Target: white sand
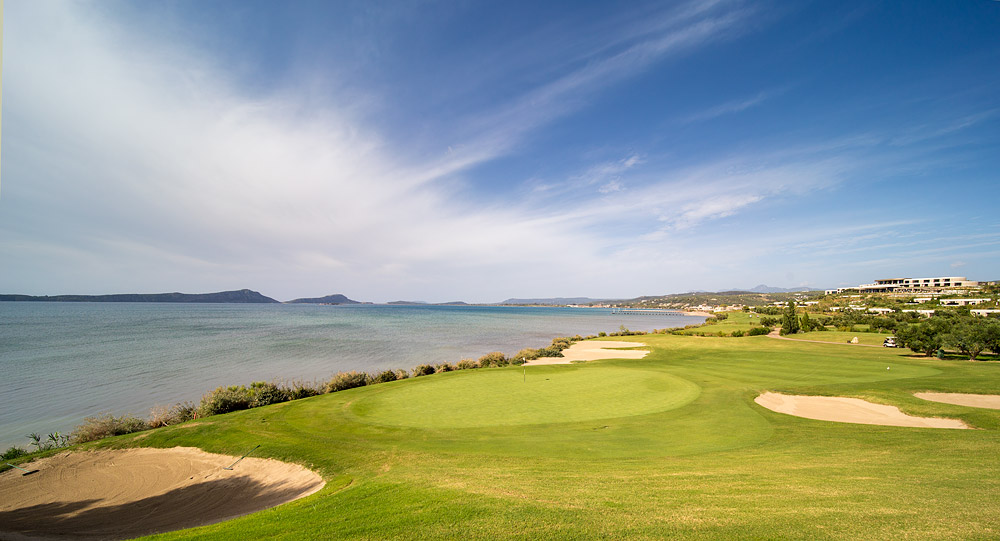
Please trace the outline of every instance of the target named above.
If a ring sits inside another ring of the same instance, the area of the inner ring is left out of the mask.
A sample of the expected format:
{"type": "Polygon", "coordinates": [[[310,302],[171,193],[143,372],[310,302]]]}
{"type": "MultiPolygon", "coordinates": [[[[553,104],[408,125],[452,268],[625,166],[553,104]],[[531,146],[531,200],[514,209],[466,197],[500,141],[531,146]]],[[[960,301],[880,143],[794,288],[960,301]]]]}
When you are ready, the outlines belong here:
{"type": "Polygon", "coordinates": [[[818,420],[850,423],[892,426],[966,429],[970,428],[960,420],[939,418],[928,418],[909,416],[893,406],[876,404],[856,398],[788,395],[766,392],[756,398],[755,402],[770,410],[795,416],[818,420]]]}
{"type": "Polygon", "coordinates": [[[968,394],[956,393],[921,392],[914,395],[918,398],[930,401],[979,408],[1000,409],[1000,395],[968,394]]]}
{"type": "Polygon", "coordinates": [[[206,453],[198,449],[177,447],[172,449],[137,449],[66,453],[21,465],[38,473],[25,476],[16,468],[0,474],[0,539],[122,539],[218,522],[268,508],[315,493],[326,484],[319,475],[300,466],[273,460],[247,457],[231,470],[222,469],[236,461],[238,457],[206,453]]]}
{"type": "Polygon", "coordinates": [[[641,359],[650,352],[646,350],[618,350],[606,348],[623,348],[646,347],[645,343],[618,341],[603,341],[592,340],[576,342],[568,348],[562,351],[563,357],[545,357],[527,362],[526,365],[538,365],[569,364],[575,361],[589,361],[605,359],[641,359]]]}

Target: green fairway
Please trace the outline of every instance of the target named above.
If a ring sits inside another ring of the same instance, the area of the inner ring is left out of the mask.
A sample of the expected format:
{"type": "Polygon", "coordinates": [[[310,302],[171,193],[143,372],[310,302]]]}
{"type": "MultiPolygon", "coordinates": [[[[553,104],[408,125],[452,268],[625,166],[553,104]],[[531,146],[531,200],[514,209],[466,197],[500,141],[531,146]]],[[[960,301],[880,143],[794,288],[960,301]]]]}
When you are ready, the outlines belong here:
{"type": "Polygon", "coordinates": [[[901,350],[779,340],[767,337],[725,338],[648,334],[627,339],[648,344],[653,352],[645,359],[599,361],[583,364],[527,367],[526,381],[521,367],[452,372],[361,388],[214,417],[152,432],[109,439],[88,447],[189,446],[236,455],[260,443],[259,455],[307,465],[328,479],[328,486],[314,496],[224,523],[162,535],[158,538],[244,539],[249,538],[459,539],[698,538],[995,538],[1000,535],[1000,412],[918,400],[911,394],[920,390],[1000,394],[1000,364],[913,358],[901,350]],[[959,418],[978,430],[948,430],[849,424],[804,419],[769,411],[752,402],[764,390],[855,397],[895,405],[911,415],[959,418]]]}
{"type": "Polygon", "coordinates": [[[568,422],[632,416],[675,408],[692,401],[699,393],[699,386],[661,371],[645,371],[638,368],[609,367],[600,371],[588,370],[581,366],[531,366],[523,370],[484,370],[480,372],[453,372],[403,385],[388,386],[352,403],[351,411],[364,421],[388,425],[433,428],[477,427],[568,422]],[[502,404],[503,408],[489,408],[488,404],[502,404]]]}

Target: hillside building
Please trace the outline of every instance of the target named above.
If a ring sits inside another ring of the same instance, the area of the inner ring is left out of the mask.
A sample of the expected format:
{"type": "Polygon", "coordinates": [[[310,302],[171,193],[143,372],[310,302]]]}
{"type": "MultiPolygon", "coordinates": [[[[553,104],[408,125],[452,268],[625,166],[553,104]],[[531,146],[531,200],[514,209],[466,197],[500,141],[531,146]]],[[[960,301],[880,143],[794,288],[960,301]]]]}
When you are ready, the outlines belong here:
{"type": "Polygon", "coordinates": [[[908,294],[919,293],[923,294],[934,293],[940,294],[949,292],[966,291],[973,289],[979,289],[981,282],[969,280],[965,277],[951,276],[947,277],[921,278],[900,278],[880,279],[870,284],[862,284],[858,286],[842,288],[837,288],[836,293],[851,292],[856,291],[860,293],[887,293],[908,294]]]}

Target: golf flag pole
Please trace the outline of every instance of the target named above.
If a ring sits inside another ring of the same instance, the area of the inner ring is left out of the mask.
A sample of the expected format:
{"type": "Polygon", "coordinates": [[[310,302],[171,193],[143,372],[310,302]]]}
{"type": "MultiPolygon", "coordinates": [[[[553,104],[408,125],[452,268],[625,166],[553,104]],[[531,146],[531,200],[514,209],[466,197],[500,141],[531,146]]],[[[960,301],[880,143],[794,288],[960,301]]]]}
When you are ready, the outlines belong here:
{"type": "Polygon", "coordinates": [[[228,467],[223,468],[223,469],[228,470],[232,470],[234,466],[244,459],[248,455],[255,450],[261,446],[259,444],[257,445],[242,456],[232,464],[228,467]]]}

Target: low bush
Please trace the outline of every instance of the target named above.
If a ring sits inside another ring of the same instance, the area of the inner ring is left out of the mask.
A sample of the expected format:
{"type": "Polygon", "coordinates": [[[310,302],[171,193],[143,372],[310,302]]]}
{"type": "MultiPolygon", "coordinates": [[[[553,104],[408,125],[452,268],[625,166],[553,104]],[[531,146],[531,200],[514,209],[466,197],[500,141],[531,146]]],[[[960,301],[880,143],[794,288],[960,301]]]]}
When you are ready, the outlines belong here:
{"type": "Polygon", "coordinates": [[[286,389],[290,400],[295,400],[323,394],[323,384],[316,382],[308,383],[300,381],[294,381],[286,389]]]}
{"type": "Polygon", "coordinates": [[[412,373],[413,377],[417,377],[434,374],[435,372],[435,366],[428,364],[422,364],[412,369],[412,373]]]}
{"type": "Polygon", "coordinates": [[[85,418],[84,423],[75,428],[70,437],[72,442],[77,444],[102,439],[108,437],[138,432],[150,428],[146,421],[137,417],[126,415],[118,417],[108,414],[102,416],[85,418]]]}
{"type": "Polygon", "coordinates": [[[598,337],[606,337],[607,335],[607,333],[603,331],[602,331],[598,333],[598,337]]]}
{"type": "Polygon", "coordinates": [[[0,459],[7,460],[11,460],[28,454],[28,451],[20,447],[14,446],[10,446],[1,456],[0,454],[0,459]]]}
{"type": "Polygon", "coordinates": [[[209,416],[247,409],[250,407],[251,397],[246,387],[242,386],[236,386],[220,387],[204,395],[198,408],[200,416],[209,416]]]}
{"type": "Polygon", "coordinates": [[[363,372],[352,371],[350,372],[341,372],[335,375],[326,385],[325,392],[329,393],[341,391],[368,385],[370,382],[370,376],[363,372]]]}
{"type": "Polygon", "coordinates": [[[510,362],[503,353],[498,351],[486,354],[479,358],[479,366],[482,368],[507,366],[510,362]]]}
{"type": "Polygon", "coordinates": [[[744,331],[740,330],[736,330],[731,333],[732,338],[733,337],[741,337],[745,336],[745,335],[744,331]]]}
{"type": "Polygon", "coordinates": [[[385,370],[380,372],[371,378],[371,383],[374,384],[381,383],[385,383],[398,380],[399,379],[395,370],[385,370]]]}
{"type": "Polygon", "coordinates": [[[747,336],[751,336],[764,335],[768,334],[772,332],[773,328],[769,326],[765,326],[761,327],[753,327],[747,332],[747,336]]]}
{"type": "Polygon", "coordinates": [[[540,357],[540,350],[532,348],[524,348],[517,353],[513,356],[513,360],[514,364],[523,364],[524,361],[529,361],[534,360],[540,357]]]}
{"type": "Polygon", "coordinates": [[[199,409],[192,402],[185,402],[176,404],[170,407],[163,406],[155,407],[151,410],[147,423],[150,428],[155,428],[172,425],[187,421],[195,418],[199,409]]]}
{"type": "Polygon", "coordinates": [[[258,381],[252,383],[248,389],[248,393],[250,398],[250,407],[253,408],[278,403],[289,401],[289,394],[287,390],[279,387],[276,384],[258,381]]]}
{"type": "Polygon", "coordinates": [[[439,364],[436,368],[436,373],[450,372],[456,369],[451,363],[446,362],[439,364]]]}
{"type": "Polygon", "coordinates": [[[474,359],[462,359],[457,363],[456,368],[460,370],[474,369],[479,368],[479,362],[474,359]]]}

